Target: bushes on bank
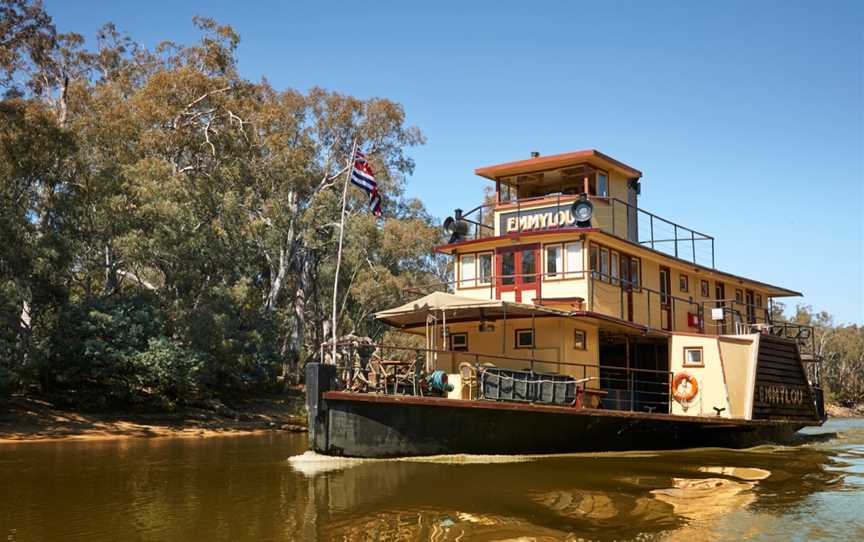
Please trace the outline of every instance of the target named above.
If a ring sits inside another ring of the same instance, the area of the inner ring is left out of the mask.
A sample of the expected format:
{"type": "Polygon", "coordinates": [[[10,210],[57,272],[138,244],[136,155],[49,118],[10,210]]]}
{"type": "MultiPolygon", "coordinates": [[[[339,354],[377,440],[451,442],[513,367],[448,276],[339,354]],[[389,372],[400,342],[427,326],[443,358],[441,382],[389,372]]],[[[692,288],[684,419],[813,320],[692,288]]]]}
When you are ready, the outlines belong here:
{"type": "MultiPolygon", "coordinates": [[[[102,409],[134,406],[165,409],[211,397],[235,397],[264,388],[273,376],[274,358],[262,338],[251,337],[255,332],[244,324],[243,311],[226,299],[220,312],[212,307],[189,313],[180,323],[171,319],[156,297],[145,292],[112,296],[69,305],[59,315],[55,329],[47,343],[46,360],[43,369],[44,392],[63,403],[84,408],[102,409]],[[195,337],[194,341],[183,340],[188,332],[195,337]]],[[[253,328],[259,323],[253,319],[249,323],[253,328]]]]}

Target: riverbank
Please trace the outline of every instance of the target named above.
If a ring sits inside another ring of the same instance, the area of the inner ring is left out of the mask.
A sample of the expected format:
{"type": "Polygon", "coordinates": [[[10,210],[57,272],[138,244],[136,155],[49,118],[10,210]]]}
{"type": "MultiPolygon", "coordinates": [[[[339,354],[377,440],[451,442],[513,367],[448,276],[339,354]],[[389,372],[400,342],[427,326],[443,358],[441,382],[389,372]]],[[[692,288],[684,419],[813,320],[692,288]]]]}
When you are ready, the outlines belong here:
{"type": "Polygon", "coordinates": [[[306,420],[301,396],[295,394],[246,400],[228,404],[216,400],[170,413],[85,413],[59,408],[43,399],[18,395],[0,407],[0,444],[65,440],[114,440],[139,438],[179,437],[194,438],[248,434],[269,431],[306,432],[306,420]]]}
{"type": "Polygon", "coordinates": [[[864,405],[861,404],[850,407],[841,406],[841,405],[833,403],[827,403],[825,407],[827,415],[832,418],[851,418],[864,417],[864,405]]]}
{"type": "MultiPolygon", "coordinates": [[[[0,444],[65,440],[115,440],[137,438],[179,437],[194,438],[239,435],[270,431],[305,432],[307,428],[302,395],[297,394],[260,398],[228,404],[216,401],[170,413],[86,413],[56,407],[44,399],[26,396],[17,396],[0,406],[0,444]]],[[[864,417],[864,404],[852,408],[828,403],[825,408],[830,418],[864,417]]]]}

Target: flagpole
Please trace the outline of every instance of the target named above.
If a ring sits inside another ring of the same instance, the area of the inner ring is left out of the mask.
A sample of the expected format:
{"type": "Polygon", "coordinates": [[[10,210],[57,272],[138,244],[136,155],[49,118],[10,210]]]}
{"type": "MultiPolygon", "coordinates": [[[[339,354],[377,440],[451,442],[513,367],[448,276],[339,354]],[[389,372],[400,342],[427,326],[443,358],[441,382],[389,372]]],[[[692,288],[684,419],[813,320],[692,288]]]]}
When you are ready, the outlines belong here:
{"type": "Polygon", "coordinates": [[[345,220],[345,214],[348,184],[353,170],[353,165],[356,153],[357,145],[356,135],[353,140],[351,153],[349,157],[345,179],[343,188],[340,219],[339,238],[336,267],[334,278],[332,308],[332,336],[333,340],[332,357],[332,363],[335,365],[337,361],[337,308],[338,282],[340,269],[343,244],[345,220]]]}

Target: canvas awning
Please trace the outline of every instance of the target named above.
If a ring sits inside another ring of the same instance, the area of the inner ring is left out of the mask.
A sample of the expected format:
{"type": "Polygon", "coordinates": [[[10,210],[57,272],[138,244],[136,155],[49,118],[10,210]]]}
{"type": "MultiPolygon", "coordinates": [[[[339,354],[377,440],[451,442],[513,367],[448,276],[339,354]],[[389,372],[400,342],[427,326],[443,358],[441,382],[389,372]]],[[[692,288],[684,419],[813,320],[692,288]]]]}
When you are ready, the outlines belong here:
{"type": "Polygon", "coordinates": [[[568,316],[567,312],[560,311],[546,307],[496,300],[475,299],[442,292],[435,292],[397,307],[378,312],[375,317],[386,324],[399,328],[407,328],[425,325],[429,314],[440,318],[445,311],[447,322],[466,321],[491,321],[503,318],[513,318],[539,316],[568,316]]]}

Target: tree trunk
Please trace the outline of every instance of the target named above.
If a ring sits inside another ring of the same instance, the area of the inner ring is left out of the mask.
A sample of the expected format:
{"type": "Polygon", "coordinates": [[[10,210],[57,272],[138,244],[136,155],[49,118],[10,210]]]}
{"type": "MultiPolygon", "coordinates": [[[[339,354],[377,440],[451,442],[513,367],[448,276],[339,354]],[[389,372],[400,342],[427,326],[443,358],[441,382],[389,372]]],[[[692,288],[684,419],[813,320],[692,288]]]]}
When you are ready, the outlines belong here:
{"type": "Polygon", "coordinates": [[[118,281],[116,269],[116,259],[110,244],[106,244],[104,248],[104,267],[105,281],[103,289],[103,294],[107,296],[115,293],[118,287],[118,281]]]}
{"type": "Polygon", "coordinates": [[[278,301],[279,295],[283,286],[285,277],[289,263],[286,251],[285,244],[279,250],[279,257],[277,267],[275,271],[275,276],[271,283],[265,304],[265,311],[272,312],[278,301]]]}
{"type": "Polygon", "coordinates": [[[286,389],[292,383],[297,382],[299,374],[298,370],[305,343],[305,333],[307,306],[310,291],[313,286],[314,278],[312,260],[303,248],[299,248],[296,253],[298,262],[296,268],[299,272],[299,278],[292,305],[293,323],[283,345],[282,353],[283,363],[283,383],[286,389]]]}
{"type": "Polygon", "coordinates": [[[270,271],[272,279],[265,303],[265,311],[270,312],[275,309],[279,299],[279,296],[284,285],[285,277],[291,265],[293,257],[296,257],[298,242],[295,226],[297,222],[299,209],[296,194],[292,192],[288,196],[288,204],[287,202],[288,214],[291,216],[290,225],[279,248],[279,257],[276,269],[273,269],[272,262],[270,271]]]}

